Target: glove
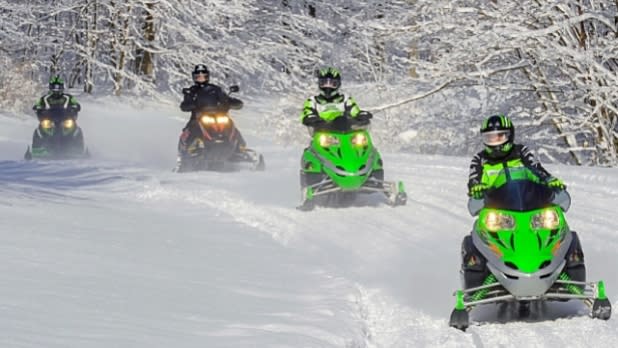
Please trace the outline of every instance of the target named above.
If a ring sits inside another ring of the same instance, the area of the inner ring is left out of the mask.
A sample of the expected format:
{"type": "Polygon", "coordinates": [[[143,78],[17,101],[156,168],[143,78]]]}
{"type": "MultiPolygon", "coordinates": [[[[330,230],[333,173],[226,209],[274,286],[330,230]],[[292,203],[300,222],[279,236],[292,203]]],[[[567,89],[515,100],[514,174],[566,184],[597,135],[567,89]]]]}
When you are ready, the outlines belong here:
{"type": "Polygon", "coordinates": [[[359,124],[366,125],[370,123],[370,121],[369,120],[374,116],[370,113],[365,111],[361,111],[355,118],[359,124]]]}
{"type": "Polygon", "coordinates": [[[366,111],[360,111],[356,117],[356,118],[360,120],[370,120],[373,116],[370,112],[366,111]]]}
{"type": "Polygon", "coordinates": [[[476,199],[480,199],[484,197],[485,191],[489,188],[487,185],[483,184],[474,184],[469,190],[468,195],[473,198],[476,199]]]}
{"type": "Polygon", "coordinates": [[[547,186],[554,189],[564,190],[566,187],[566,185],[559,179],[554,177],[550,177],[546,182],[547,186]]]}
{"type": "Polygon", "coordinates": [[[324,122],[319,116],[315,115],[308,115],[310,116],[306,116],[302,121],[303,124],[307,126],[312,127],[324,122]]]}
{"type": "Polygon", "coordinates": [[[197,98],[197,94],[192,92],[191,88],[184,88],[183,87],[182,92],[186,101],[189,97],[191,99],[189,100],[195,101],[197,98]]]}

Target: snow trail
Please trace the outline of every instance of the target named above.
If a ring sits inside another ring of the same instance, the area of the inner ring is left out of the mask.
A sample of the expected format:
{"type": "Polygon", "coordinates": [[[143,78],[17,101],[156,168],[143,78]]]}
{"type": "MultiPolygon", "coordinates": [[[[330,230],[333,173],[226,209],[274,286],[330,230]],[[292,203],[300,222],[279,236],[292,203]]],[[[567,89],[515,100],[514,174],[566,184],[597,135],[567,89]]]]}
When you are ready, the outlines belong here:
{"type": "MultiPolygon", "coordinates": [[[[410,198],[406,207],[389,208],[378,196],[361,198],[359,205],[344,209],[319,208],[307,213],[294,209],[299,202],[298,163],[302,149],[301,145],[283,146],[271,142],[270,135],[256,127],[255,113],[264,113],[266,108],[234,115],[252,147],[266,155],[266,172],[202,173],[172,174],[177,137],[184,123],[174,106],[140,110],[99,101],[83,105],[89,112],[79,119],[94,158],[88,161],[26,162],[20,160],[36,122],[0,118],[0,215],[0,346],[21,347],[145,347],[396,347],[586,346],[603,344],[618,339],[618,324],[615,317],[606,322],[583,317],[582,308],[570,303],[548,304],[539,319],[500,321],[499,309],[490,306],[472,317],[481,321],[464,333],[447,327],[454,300],[451,293],[459,287],[459,250],[462,237],[469,232],[473,222],[466,209],[467,158],[384,153],[386,180],[403,180],[410,198]],[[147,135],[134,131],[147,124],[147,135]]],[[[614,204],[618,201],[618,172],[614,169],[549,166],[551,171],[566,181],[574,201],[567,218],[571,227],[579,232],[585,250],[589,280],[604,279],[615,309],[618,304],[618,276],[613,267],[618,241],[614,204]]]]}

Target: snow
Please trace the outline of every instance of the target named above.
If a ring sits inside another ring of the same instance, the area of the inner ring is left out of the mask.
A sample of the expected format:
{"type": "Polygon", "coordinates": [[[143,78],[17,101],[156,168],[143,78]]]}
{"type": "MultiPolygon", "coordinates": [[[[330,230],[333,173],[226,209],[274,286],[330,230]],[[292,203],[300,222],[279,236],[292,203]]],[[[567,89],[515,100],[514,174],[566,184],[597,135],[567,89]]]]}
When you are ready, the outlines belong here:
{"type": "MultiPolygon", "coordinates": [[[[26,162],[21,160],[37,121],[0,117],[0,283],[0,347],[510,347],[602,346],[618,339],[618,321],[591,320],[579,303],[550,303],[536,319],[500,318],[495,307],[481,308],[472,316],[478,323],[464,333],[448,327],[448,319],[455,302],[451,292],[459,287],[459,246],[474,221],[467,213],[465,191],[469,158],[391,153],[384,153],[386,178],[403,181],[409,194],[408,206],[391,208],[376,197],[366,197],[356,206],[344,209],[319,208],[309,213],[293,209],[299,202],[298,166],[302,145],[277,145],[268,131],[256,126],[256,115],[269,113],[267,106],[249,106],[235,117],[250,145],[265,155],[266,172],[202,173],[175,174],[170,171],[175,163],[176,139],[188,115],[178,112],[175,105],[127,106],[114,99],[84,101],[79,121],[94,158],[88,161],[26,162]]],[[[574,202],[567,216],[571,227],[579,232],[585,252],[589,280],[603,279],[614,308],[618,308],[618,275],[614,268],[618,241],[615,207],[618,196],[618,173],[617,169],[548,165],[549,170],[568,184],[574,202]]]]}

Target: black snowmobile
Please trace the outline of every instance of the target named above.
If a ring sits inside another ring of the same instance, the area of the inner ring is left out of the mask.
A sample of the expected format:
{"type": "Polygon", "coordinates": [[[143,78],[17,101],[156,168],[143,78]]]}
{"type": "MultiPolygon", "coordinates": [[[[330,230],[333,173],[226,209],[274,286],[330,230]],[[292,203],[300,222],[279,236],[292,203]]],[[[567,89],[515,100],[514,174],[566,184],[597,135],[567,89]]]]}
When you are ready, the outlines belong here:
{"type": "MultiPolygon", "coordinates": [[[[234,122],[229,113],[229,107],[215,106],[217,107],[205,106],[200,109],[196,116],[196,120],[202,135],[195,138],[186,150],[185,155],[179,158],[179,163],[175,170],[177,172],[187,172],[209,170],[221,171],[232,170],[244,164],[249,165],[249,169],[261,171],[265,169],[265,163],[262,155],[251,149],[244,147],[244,141],[237,130],[234,122]]],[[[230,94],[239,90],[238,86],[230,86],[230,94]]]]}
{"type": "Polygon", "coordinates": [[[89,154],[84,144],[84,137],[81,129],[76,123],[77,114],[73,111],[62,106],[52,106],[50,109],[44,110],[38,113],[39,126],[34,131],[32,143],[32,147],[29,146],[24,156],[25,160],[38,159],[66,159],[87,158],[89,154]]]}

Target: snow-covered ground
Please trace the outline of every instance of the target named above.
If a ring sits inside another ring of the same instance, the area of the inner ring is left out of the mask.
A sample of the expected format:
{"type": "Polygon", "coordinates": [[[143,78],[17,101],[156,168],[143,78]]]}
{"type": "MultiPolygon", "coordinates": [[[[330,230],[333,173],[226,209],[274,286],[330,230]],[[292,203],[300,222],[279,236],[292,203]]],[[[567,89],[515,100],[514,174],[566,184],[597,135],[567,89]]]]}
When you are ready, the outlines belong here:
{"type": "MultiPolygon", "coordinates": [[[[236,117],[251,146],[265,154],[266,172],[202,173],[172,174],[177,137],[188,115],[178,112],[175,105],[133,109],[110,100],[86,102],[79,120],[94,158],[83,162],[25,162],[21,159],[36,125],[35,119],[21,120],[0,116],[0,347],[497,347],[583,347],[611,345],[618,337],[618,322],[615,317],[607,321],[591,320],[577,303],[549,304],[540,318],[496,323],[495,308],[488,308],[472,317],[481,322],[464,333],[448,327],[448,318],[455,302],[451,292],[459,287],[459,246],[474,220],[467,214],[465,188],[469,158],[413,155],[396,153],[384,154],[387,179],[404,181],[410,198],[407,206],[392,208],[370,197],[356,207],[299,212],[294,208],[299,202],[298,165],[302,146],[278,146],[265,131],[254,131],[256,110],[248,107],[236,117]]],[[[614,308],[618,308],[618,273],[615,268],[618,246],[618,169],[547,166],[568,184],[574,202],[568,215],[570,226],[579,232],[586,254],[589,280],[604,279],[614,308]]]]}

